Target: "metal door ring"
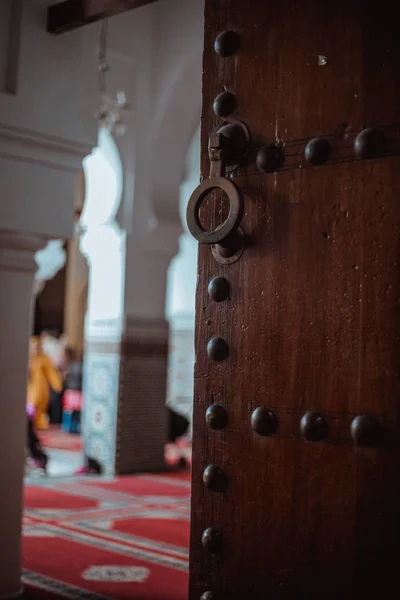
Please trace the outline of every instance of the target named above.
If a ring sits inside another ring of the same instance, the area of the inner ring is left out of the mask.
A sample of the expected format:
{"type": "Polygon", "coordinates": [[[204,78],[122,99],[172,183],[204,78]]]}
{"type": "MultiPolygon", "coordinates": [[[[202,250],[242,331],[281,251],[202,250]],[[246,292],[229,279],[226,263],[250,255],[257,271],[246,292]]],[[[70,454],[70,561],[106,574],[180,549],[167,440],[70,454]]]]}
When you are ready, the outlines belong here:
{"type": "Polygon", "coordinates": [[[233,182],[221,176],[205,179],[194,191],[189,200],[187,208],[187,222],[188,228],[191,234],[199,243],[210,244],[217,244],[223,241],[234,231],[238,228],[243,216],[244,205],[242,193],[238,186],[233,182]],[[206,195],[214,189],[220,189],[225,192],[229,200],[229,215],[223,224],[213,231],[205,231],[200,222],[200,207],[206,195]]]}

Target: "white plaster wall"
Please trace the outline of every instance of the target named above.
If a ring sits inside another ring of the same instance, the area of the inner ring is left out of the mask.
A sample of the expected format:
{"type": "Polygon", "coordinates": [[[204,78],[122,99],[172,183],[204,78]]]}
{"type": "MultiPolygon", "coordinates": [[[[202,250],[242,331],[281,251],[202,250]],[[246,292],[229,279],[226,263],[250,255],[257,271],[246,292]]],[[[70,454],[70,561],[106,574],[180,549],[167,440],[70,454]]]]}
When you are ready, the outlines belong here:
{"type": "MultiPolygon", "coordinates": [[[[201,87],[201,64],[203,40],[203,0],[171,0],[155,3],[110,19],[108,29],[109,34],[108,55],[110,88],[113,93],[122,88],[133,107],[125,116],[126,132],[122,138],[115,137],[123,172],[123,184],[113,220],[100,217],[111,192],[107,192],[103,173],[99,177],[98,190],[83,213],[81,221],[85,229],[81,245],[90,265],[88,312],[86,323],[87,340],[105,339],[118,341],[125,325],[132,319],[154,320],[171,317],[171,343],[178,351],[170,359],[172,380],[177,383],[170,395],[174,398],[191,398],[194,356],[194,303],[197,262],[197,246],[184,229],[184,215],[187,199],[199,180],[199,139],[193,140],[200,121],[201,87]],[[167,279],[170,283],[168,301],[166,306],[167,279]],[[182,367],[185,363],[185,374],[182,379],[182,367]],[[169,273],[171,259],[174,265],[169,273]]],[[[99,24],[86,28],[94,47],[98,42],[99,24]]],[[[86,386],[89,391],[90,363],[89,356],[86,366],[86,386]]]]}
{"type": "Polygon", "coordinates": [[[88,311],[86,324],[88,331],[99,321],[113,322],[118,330],[121,330],[123,317],[123,303],[125,272],[125,233],[116,222],[115,218],[120,202],[123,185],[123,172],[117,148],[110,133],[104,129],[99,132],[98,145],[91,155],[85,159],[84,166],[86,185],[86,199],[80,222],[82,230],[81,241],[81,248],[90,265],[89,282],[88,311]]]}
{"type": "Polygon", "coordinates": [[[96,91],[97,67],[87,37],[86,30],[82,29],[63,36],[54,36],[46,33],[46,19],[48,2],[44,0],[2,0],[3,10],[5,5],[14,10],[14,25],[1,32],[9,38],[0,47],[0,66],[3,70],[3,85],[0,89],[0,177],[1,189],[0,212],[0,227],[9,230],[27,232],[49,238],[63,239],[72,236],[76,178],[82,159],[91,149],[96,137],[96,123],[93,117],[94,95],[96,91]],[[5,85],[5,76],[11,67],[13,72],[13,85],[5,85]]]}
{"type": "Polygon", "coordinates": [[[97,71],[95,57],[91,51],[87,29],[79,29],[62,36],[50,35],[46,30],[47,8],[50,3],[46,0],[25,0],[23,3],[19,50],[19,63],[16,95],[8,94],[0,96],[1,121],[5,123],[65,139],[85,142],[93,137],[92,111],[93,105],[93,92],[96,93],[97,71]]]}
{"type": "Polygon", "coordinates": [[[170,325],[170,347],[169,351],[167,403],[176,410],[191,419],[193,396],[193,383],[195,356],[194,347],[195,301],[197,278],[197,260],[198,244],[187,231],[186,222],[186,206],[191,194],[199,182],[200,168],[200,134],[198,129],[188,150],[186,162],[186,178],[180,188],[180,215],[184,229],[180,241],[178,254],[171,262],[168,274],[166,312],[170,325]]]}
{"type": "Polygon", "coordinates": [[[187,149],[200,122],[201,84],[201,63],[203,39],[203,2],[199,0],[173,0],[172,5],[160,2],[130,14],[147,10],[148,20],[146,28],[142,22],[140,30],[133,21],[130,35],[142,41],[140,56],[137,61],[135,70],[136,84],[133,103],[134,121],[133,145],[134,167],[129,188],[125,185],[122,203],[119,212],[119,223],[128,233],[126,254],[125,313],[135,317],[165,317],[166,280],[169,263],[179,250],[179,238],[183,231],[179,208],[181,183],[185,179],[187,149]]]}
{"type": "MultiPolygon", "coordinates": [[[[126,248],[127,279],[124,303],[126,312],[133,315],[164,315],[166,273],[171,258],[176,254],[182,227],[179,210],[180,186],[185,176],[185,160],[187,148],[200,119],[202,41],[203,37],[203,2],[199,0],[170,0],[170,3],[159,2],[113,17],[109,24],[108,60],[110,65],[109,80],[111,91],[123,88],[132,104],[132,110],[126,114],[127,134],[116,140],[124,173],[120,204],[117,208],[117,223],[130,235],[126,248]],[[143,293],[137,294],[141,284],[143,293]]],[[[99,105],[97,59],[101,24],[97,23],[59,36],[46,33],[47,0],[2,0],[2,43],[0,47],[0,67],[2,71],[0,94],[0,177],[1,185],[0,224],[8,230],[27,231],[49,238],[64,239],[72,236],[76,172],[84,153],[90,152],[96,126],[95,114],[99,105]],[[17,66],[14,92],[4,92],[5,60],[11,41],[17,66]],[[17,35],[5,41],[9,12],[16,5],[22,6],[17,35]]],[[[189,249],[190,243],[184,237],[180,243],[189,249]]]]}
{"type": "Polygon", "coordinates": [[[199,183],[200,171],[200,135],[198,130],[189,147],[186,162],[186,180],[181,184],[179,203],[180,216],[184,230],[180,240],[178,253],[171,263],[168,274],[168,279],[166,309],[166,314],[170,321],[172,327],[180,328],[180,321],[186,321],[185,327],[191,326],[194,321],[195,309],[195,297],[197,278],[197,258],[198,244],[188,232],[186,224],[186,207],[191,194],[199,183]]]}
{"type": "Polygon", "coordinates": [[[52,279],[62,268],[66,262],[67,255],[64,249],[62,240],[50,240],[46,246],[46,247],[35,254],[35,258],[38,268],[35,275],[34,295],[38,295],[42,291],[46,281],[52,279]]]}
{"type": "Polygon", "coordinates": [[[20,597],[21,530],[26,426],[26,380],[28,369],[28,344],[32,320],[32,293],[36,266],[34,255],[51,239],[65,239],[72,235],[73,230],[76,181],[84,156],[90,152],[96,140],[96,124],[92,114],[94,104],[91,100],[97,76],[96,64],[88,49],[85,29],[58,38],[46,33],[47,0],[0,0],[0,37],[0,118],[0,396],[5,400],[1,414],[0,451],[8,459],[1,462],[0,476],[4,486],[0,509],[0,526],[2,541],[0,556],[0,598],[20,597]]]}

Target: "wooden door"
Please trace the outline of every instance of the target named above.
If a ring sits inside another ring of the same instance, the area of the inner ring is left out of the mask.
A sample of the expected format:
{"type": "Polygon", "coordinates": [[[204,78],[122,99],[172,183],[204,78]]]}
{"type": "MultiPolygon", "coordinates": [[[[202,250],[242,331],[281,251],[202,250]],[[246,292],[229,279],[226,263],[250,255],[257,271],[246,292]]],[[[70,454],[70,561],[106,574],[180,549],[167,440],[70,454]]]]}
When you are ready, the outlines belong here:
{"type": "MultiPolygon", "coordinates": [[[[229,175],[244,194],[244,212],[241,224],[247,248],[237,261],[217,261],[209,244],[199,244],[197,308],[190,586],[190,600],[280,599],[387,598],[399,593],[400,465],[399,461],[400,269],[400,49],[397,10],[387,2],[298,0],[265,1],[206,0],[202,130],[202,179],[210,176],[209,137],[228,119],[240,119],[248,128],[253,139],[246,163],[229,175]],[[214,99],[225,90],[233,96],[220,96],[213,111],[214,99]]],[[[198,219],[207,230],[215,230],[225,213],[219,195],[205,198],[198,219]]]]}

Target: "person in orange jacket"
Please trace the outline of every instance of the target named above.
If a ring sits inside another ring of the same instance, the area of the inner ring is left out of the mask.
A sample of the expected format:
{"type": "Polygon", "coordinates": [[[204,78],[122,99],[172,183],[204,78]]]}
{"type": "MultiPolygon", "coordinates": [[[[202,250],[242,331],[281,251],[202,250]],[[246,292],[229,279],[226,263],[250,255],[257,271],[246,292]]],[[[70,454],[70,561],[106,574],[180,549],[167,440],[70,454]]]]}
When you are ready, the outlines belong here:
{"type": "Polygon", "coordinates": [[[49,357],[43,353],[39,339],[35,337],[31,339],[30,347],[29,368],[29,374],[27,392],[27,404],[31,406],[33,410],[33,422],[36,429],[47,429],[49,425],[48,420],[48,408],[51,388],[56,392],[61,392],[63,387],[62,379],[59,373],[52,363],[49,357]]]}

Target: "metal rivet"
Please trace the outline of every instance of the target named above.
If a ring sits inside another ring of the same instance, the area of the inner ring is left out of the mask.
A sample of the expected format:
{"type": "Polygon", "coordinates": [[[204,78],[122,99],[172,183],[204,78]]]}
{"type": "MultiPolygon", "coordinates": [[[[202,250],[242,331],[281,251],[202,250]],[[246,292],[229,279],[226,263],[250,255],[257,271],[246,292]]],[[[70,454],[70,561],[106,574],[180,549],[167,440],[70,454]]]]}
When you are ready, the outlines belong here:
{"type": "Polygon", "coordinates": [[[318,413],[310,411],[305,414],[302,418],[300,424],[300,429],[302,434],[305,439],[309,441],[316,442],[321,441],[327,438],[329,434],[329,428],[328,424],[324,418],[318,413]]]}
{"type": "Polygon", "coordinates": [[[221,533],[217,530],[213,528],[207,528],[202,535],[202,545],[205,550],[213,554],[220,552],[222,544],[222,538],[221,533]]]}
{"type": "Polygon", "coordinates": [[[249,149],[249,136],[247,128],[238,123],[228,123],[220,126],[217,131],[221,150],[221,154],[226,167],[236,168],[239,165],[244,163],[249,149]]]}
{"type": "Polygon", "coordinates": [[[258,151],[256,159],[256,165],[258,169],[262,172],[266,173],[270,173],[275,171],[282,166],[283,160],[283,156],[281,150],[274,144],[268,144],[270,145],[265,145],[258,151]]]}
{"type": "Polygon", "coordinates": [[[220,405],[214,404],[207,409],[206,414],[206,421],[210,428],[214,430],[220,430],[226,427],[228,420],[228,416],[224,408],[220,405]]]}
{"type": "Polygon", "coordinates": [[[209,282],[208,289],[208,293],[211,299],[216,302],[221,302],[227,299],[229,295],[230,291],[230,286],[229,282],[226,278],[222,277],[215,277],[209,282]]]}
{"type": "Polygon", "coordinates": [[[207,351],[209,358],[215,361],[219,362],[225,360],[229,355],[229,347],[226,341],[219,337],[214,337],[210,339],[207,345],[207,351]]]}
{"type": "Polygon", "coordinates": [[[254,411],[251,417],[251,425],[254,432],[261,436],[269,436],[275,433],[278,427],[278,422],[276,417],[274,413],[265,407],[257,407],[254,411]]]}
{"type": "Polygon", "coordinates": [[[315,138],[309,141],[305,149],[305,157],[307,161],[311,164],[315,166],[321,165],[327,162],[330,157],[332,150],[330,143],[324,138],[315,138]]]}
{"type": "Polygon", "coordinates": [[[383,132],[371,128],[367,128],[360,132],[356,138],[354,145],[355,152],[357,157],[363,159],[373,158],[380,155],[385,149],[386,140],[383,132]]]}
{"type": "Polygon", "coordinates": [[[226,117],[230,115],[234,111],[236,107],[236,99],[235,95],[229,92],[222,92],[216,97],[214,101],[213,106],[214,113],[218,116],[222,117],[226,117]]]}
{"type": "Polygon", "coordinates": [[[371,447],[378,445],[380,441],[382,432],[380,424],[372,417],[368,415],[360,415],[353,419],[351,426],[351,435],[355,443],[360,446],[371,447]]]}
{"type": "Polygon", "coordinates": [[[240,46],[240,38],[239,34],[235,32],[230,30],[226,30],[219,34],[216,39],[214,43],[214,47],[215,51],[218,55],[222,57],[226,57],[231,56],[236,53],[240,46]]]}
{"type": "Polygon", "coordinates": [[[203,481],[205,485],[210,491],[217,492],[223,492],[227,490],[228,484],[228,477],[222,469],[216,465],[208,465],[204,471],[203,476],[203,481]]]}
{"type": "Polygon", "coordinates": [[[201,600],[215,600],[215,596],[212,591],[207,591],[203,593],[200,599],[201,600]]]}
{"type": "Polygon", "coordinates": [[[211,248],[214,259],[221,264],[226,265],[230,265],[236,262],[243,254],[246,244],[246,239],[242,229],[239,227],[238,229],[225,239],[222,243],[213,245],[211,248]]]}

